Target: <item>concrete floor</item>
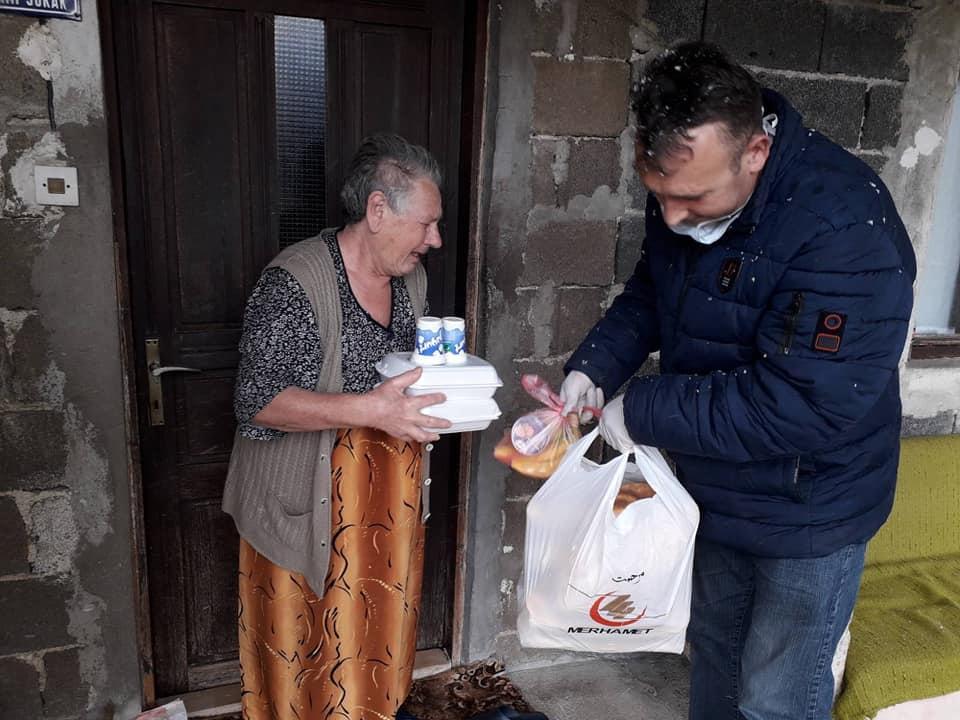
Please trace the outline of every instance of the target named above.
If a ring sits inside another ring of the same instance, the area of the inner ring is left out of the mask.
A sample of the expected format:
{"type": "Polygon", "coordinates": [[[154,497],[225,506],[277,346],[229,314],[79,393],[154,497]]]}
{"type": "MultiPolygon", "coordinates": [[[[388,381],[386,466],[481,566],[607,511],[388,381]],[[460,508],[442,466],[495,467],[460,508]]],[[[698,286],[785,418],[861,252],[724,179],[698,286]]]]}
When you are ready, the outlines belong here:
{"type": "Polygon", "coordinates": [[[683,720],[687,717],[689,664],[683,657],[663,654],[633,654],[635,655],[594,656],[582,661],[542,666],[511,669],[507,674],[533,708],[547,715],[550,720],[683,720]]]}
{"type": "MultiPolygon", "coordinates": [[[[689,663],[684,657],[670,654],[637,653],[620,655],[582,655],[576,656],[556,654],[550,660],[543,656],[525,665],[513,666],[505,673],[532,708],[547,715],[549,720],[687,720],[689,663]]],[[[219,720],[239,720],[239,686],[231,685],[190,694],[183,697],[190,718],[209,718],[219,720]]],[[[423,665],[419,674],[429,674],[429,670],[445,669],[445,665],[433,668],[423,665]]]]}

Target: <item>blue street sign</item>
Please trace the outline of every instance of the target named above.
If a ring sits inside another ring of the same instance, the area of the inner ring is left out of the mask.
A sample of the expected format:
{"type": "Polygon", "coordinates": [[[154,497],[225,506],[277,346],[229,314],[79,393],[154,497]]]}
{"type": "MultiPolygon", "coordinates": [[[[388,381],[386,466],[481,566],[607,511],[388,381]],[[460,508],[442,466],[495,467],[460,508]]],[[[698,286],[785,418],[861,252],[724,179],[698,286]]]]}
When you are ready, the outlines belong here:
{"type": "Polygon", "coordinates": [[[27,15],[60,18],[81,21],[81,15],[80,0],[0,0],[0,12],[7,12],[27,15]]]}

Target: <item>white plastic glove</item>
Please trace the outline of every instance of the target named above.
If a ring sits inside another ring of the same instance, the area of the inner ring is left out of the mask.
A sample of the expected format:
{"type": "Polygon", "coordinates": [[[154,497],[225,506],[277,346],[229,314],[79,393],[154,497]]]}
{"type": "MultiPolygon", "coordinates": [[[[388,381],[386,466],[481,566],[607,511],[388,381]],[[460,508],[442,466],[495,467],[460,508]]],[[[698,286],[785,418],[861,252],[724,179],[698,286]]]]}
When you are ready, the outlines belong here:
{"type": "MultiPolygon", "coordinates": [[[[564,416],[585,406],[589,406],[599,409],[603,407],[604,402],[603,391],[594,385],[593,381],[584,373],[577,371],[571,371],[564,380],[559,392],[559,396],[564,405],[563,410],[564,416]]],[[[581,424],[588,422],[594,417],[594,413],[587,411],[581,411],[580,416],[581,424]]]]}
{"type": "Polygon", "coordinates": [[[621,453],[629,453],[633,451],[635,443],[628,433],[625,423],[624,410],[623,406],[624,396],[620,394],[604,408],[599,424],[599,430],[606,443],[621,453]]]}

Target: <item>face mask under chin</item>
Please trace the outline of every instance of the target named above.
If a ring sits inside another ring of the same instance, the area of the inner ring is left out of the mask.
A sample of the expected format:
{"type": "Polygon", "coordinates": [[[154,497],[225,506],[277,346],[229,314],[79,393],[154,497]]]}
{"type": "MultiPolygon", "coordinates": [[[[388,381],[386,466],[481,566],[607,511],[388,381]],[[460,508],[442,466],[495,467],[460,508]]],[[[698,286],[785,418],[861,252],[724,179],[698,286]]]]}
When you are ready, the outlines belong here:
{"type": "Polygon", "coordinates": [[[746,202],[731,213],[722,217],[693,224],[680,223],[673,225],[668,225],[669,229],[675,233],[684,235],[703,245],[711,245],[717,242],[724,234],[729,227],[739,216],[746,206],[746,202]]]}

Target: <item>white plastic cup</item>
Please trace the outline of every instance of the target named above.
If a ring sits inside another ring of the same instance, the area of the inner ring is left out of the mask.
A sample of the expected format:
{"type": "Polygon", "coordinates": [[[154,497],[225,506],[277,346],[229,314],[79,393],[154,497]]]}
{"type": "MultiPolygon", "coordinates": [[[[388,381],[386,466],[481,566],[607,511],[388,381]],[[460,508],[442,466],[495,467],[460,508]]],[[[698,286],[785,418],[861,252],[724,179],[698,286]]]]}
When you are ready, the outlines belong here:
{"type": "Polygon", "coordinates": [[[443,323],[439,317],[425,316],[417,319],[415,346],[411,359],[415,364],[422,366],[434,366],[444,364],[443,331],[443,323]]]}
{"type": "Polygon", "coordinates": [[[464,364],[467,358],[465,347],[466,340],[465,333],[465,319],[451,316],[442,318],[442,334],[445,362],[449,364],[464,364]]]}

